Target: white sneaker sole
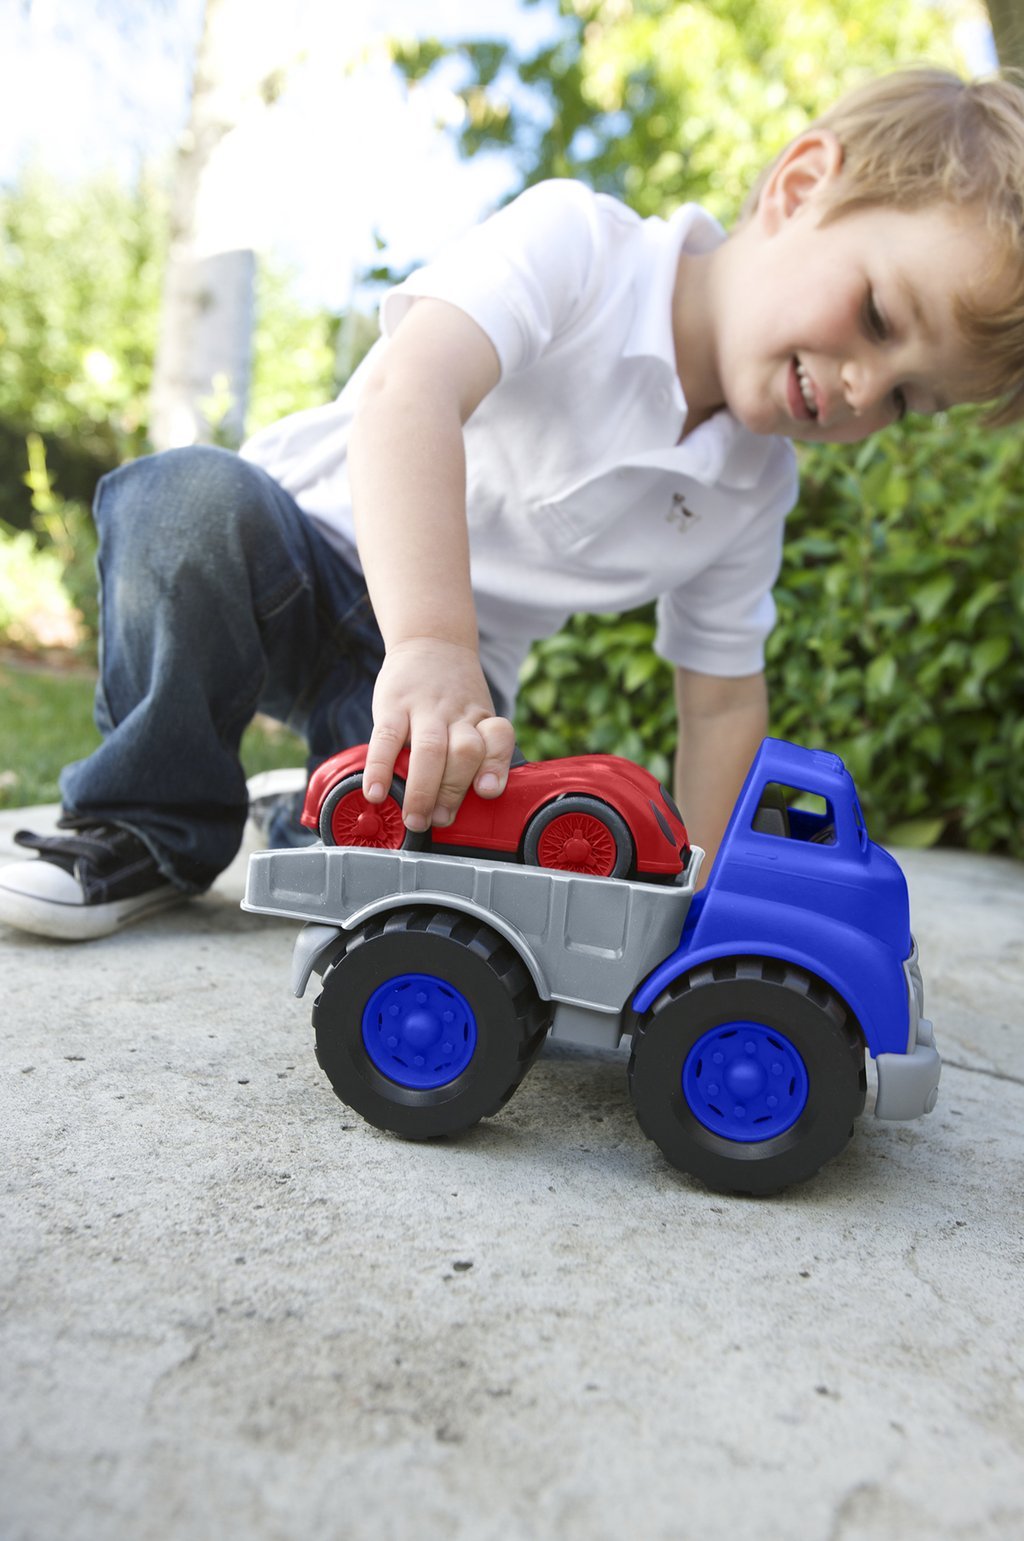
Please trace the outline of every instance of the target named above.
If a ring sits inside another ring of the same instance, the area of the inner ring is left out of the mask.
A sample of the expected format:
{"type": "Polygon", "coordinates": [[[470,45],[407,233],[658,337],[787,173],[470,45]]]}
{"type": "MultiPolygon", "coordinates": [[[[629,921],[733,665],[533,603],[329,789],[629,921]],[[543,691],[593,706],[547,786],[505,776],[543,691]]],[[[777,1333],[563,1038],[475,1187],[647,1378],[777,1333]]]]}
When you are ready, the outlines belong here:
{"type": "Polygon", "coordinates": [[[267,798],[304,792],[306,787],[308,778],[306,770],[300,767],[285,767],[258,773],[247,780],[247,791],[250,802],[257,802],[267,798]]]}
{"type": "Polygon", "coordinates": [[[38,898],[0,885],[0,921],[20,930],[58,940],[73,941],[93,940],[113,933],[128,925],[187,900],[189,896],[169,883],[136,897],[104,904],[89,905],[38,898]]]}

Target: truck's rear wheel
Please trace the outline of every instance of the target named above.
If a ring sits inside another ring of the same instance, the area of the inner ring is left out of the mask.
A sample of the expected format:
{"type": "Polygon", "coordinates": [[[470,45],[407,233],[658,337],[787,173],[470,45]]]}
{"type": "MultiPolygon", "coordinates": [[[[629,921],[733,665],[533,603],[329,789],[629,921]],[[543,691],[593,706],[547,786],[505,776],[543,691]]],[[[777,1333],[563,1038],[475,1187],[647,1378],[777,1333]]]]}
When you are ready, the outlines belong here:
{"type": "Polygon", "coordinates": [[[374,1125],[412,1139],[458,1133],[499,1110],[517,1088],[541,1046],[549,1021],[549,1005],[541,1001],[523,961],[503,938],[474,918],[454,911],[418,907],[376,916],[354,933],[324,973],[322,991],[313,1009],[317,1057],[339,1098],[374,1125]]]}
{"type": "Polygon", "coordinates": [[[765,1195],[808,1178],[847,1144],[864,1103],[866,1085],[862,1037],[840,999],[802,969],[772,960],[738,958],[703,966],[673,983],[641,1018],[634,1036],[628,1076],[638,1119],[672,1164],[720,1191],[765,1195]]]}

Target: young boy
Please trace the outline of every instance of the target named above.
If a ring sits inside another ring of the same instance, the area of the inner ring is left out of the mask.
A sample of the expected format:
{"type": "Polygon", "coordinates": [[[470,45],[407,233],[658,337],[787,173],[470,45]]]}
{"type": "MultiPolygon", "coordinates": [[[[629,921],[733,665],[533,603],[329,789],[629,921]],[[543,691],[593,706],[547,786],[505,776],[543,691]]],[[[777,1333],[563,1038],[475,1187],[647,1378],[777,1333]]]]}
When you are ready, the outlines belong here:
{"type": "Polygon", "coordinates": [[[384,298],[381,340],[336,401],[260,432],[238,456],[203,448],[162,453],[105,477],[97,496],[103,614],[97,717],[105,742],[62,776],[62,833],[19,838],[38,858],[0,869],[0,920],[52,936],[94,937],[208,885],[236,854],[248,810],[238,739],[257,707],[305,732],[312,761],[368,738],[364,791],[372,802],[385,798],[399,749],[412,745],[403,816],[411,831],[448,823],[468,786],[497,797],[508,773],[517,672],[532,640],[555,631],[573,611],[624,609],[658,599],[658,651],[675,665],[680,730],[676,791],[693,838],[713,855],[745,771],[768,723],[763,661],[786,516],[798,491],[791,439],[854,443],[908,413],[933,413],[957,402],[995,402],[1003,422],[1024,411],[1024,93],[1008,82],[966,83],[941,71],[901,72],[856,91],[789,145],[766,171],[729,237],[696,205],[649,221],[571,181],[536,186],[384,298]]]}

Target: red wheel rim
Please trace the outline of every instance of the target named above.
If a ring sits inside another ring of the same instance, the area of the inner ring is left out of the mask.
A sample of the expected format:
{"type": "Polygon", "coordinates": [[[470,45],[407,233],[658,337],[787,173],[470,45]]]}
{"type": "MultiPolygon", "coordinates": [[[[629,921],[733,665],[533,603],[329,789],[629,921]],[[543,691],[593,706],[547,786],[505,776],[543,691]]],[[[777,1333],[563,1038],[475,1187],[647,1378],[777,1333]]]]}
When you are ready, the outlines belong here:
{"type": "Polygon", "coordinates": [[[552,819],[542,832],[538,840],[537,859],[541,867],[577,872],[595,876],[611,876],[617,857],[616,843],[609,829],[599,817],[583,812],[568,812],[552,819]]]}
{"type": "Polygon", "coordinates": [[[360,790],[354,790],[341,798],[331,814],[331,834],[336,845],[397,849],[402,845],[405,831],[400,808],[395,800],[389,796],[382,804],[370,804],[360,790]]]}

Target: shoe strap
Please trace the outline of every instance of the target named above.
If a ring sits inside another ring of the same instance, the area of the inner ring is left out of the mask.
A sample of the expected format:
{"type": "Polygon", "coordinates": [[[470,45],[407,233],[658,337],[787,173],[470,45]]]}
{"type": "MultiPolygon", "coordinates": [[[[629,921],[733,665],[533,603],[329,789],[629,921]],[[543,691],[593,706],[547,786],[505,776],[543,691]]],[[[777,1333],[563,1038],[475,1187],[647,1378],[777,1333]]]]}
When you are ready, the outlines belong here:
{"type": "Polygon", "coordinates": [[[22,848],[38,852],[44,858],[75,861],[80,859],[91,860],[108,855],[110,850],[109,842],[101,838],[99,834],[91,836],[84,830],[77,834],[64,834],[53,836],[43,836],[27,830],[19,830],[14,835],[14,842],[22,848]]]}

